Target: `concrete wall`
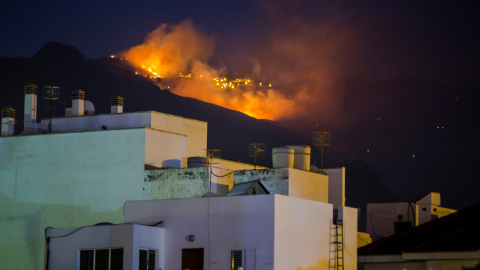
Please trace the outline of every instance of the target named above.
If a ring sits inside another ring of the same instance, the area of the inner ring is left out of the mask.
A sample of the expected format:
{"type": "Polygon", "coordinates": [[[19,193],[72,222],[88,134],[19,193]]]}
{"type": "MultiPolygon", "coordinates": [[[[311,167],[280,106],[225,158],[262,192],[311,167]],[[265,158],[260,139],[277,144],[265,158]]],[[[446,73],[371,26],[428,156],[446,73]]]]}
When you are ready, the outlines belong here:
{"type": "MultiPolygon", "coordinates": [[[[54,118],[52,120],[52,130],[57,133],[62,132],[76,132],[97,130],[101,130],[104,125],[108,130],[146,127],[161,131],[187,136],[186,156],[183,157],[182,164],[186,166],[186,157],[193,156],[204,156],[204,151],[207,147],[207,123],[202,121],[151,111],[141,112],[115,114],[98,115],[54,118]]],[[[42,124],[48,124],[49,119],[42,119],[42,124]]]]}
{"type": "Polygon", "coordinates": [[[419,262],[402,262],[400,263],[387,263],[371,264],[367,264],[364,266],[364,270],[429,270],[425,268],[425,263],[419,262]]]}
{"type": "Polygon", "coordinates": [[[199,168],[191,168],[171,169],[149,170],[144,172],[145,186],[145,191],[148,198],[153,199],[187,198],[188,197],[200,197],[207,193],[209,188],[208,176],[209,172],[209,167],[201,167],[199,168]]]}
{"type": "Polygon", "coordinates": [[[289,196],[315,201],[321,202],[328,203],[328,176],[324,175],[301,170],[293,169],[288,169],[289,173],[289,196]]]}
{"type": "Polygon", "coordinates": [[[122,207],[125,200],[138,199],[148,199],[143,190],[144,183],[143,179],[146,129],[137,129],[94,131],[90,132],[6,137],[0,138],[0,204],[3,208],[0,213],[0,260],[4,269],[43,269],[44,228],[49,226],[56,227],[68,227],[89,225],[104,221],[117,222],[122,221],[122,207]],[[18,254],[24,254],[22,260],[18,260],[18,254]]]}
{"type": "MultiPolygon", "coordinates": [[[[207,122],[192,119],[156,112],[151,112],[151,128],[153,129],[167,131],[175,133],[182,134],[186,135],[188,139],[187,142],[187,157],[196,156],[204,156],[205,149],[207,149],[207,122]]],[[[183,163],[186,164],[186,158],[183,163]]]]}
{"type": "Polygon", "coordinates": [[[341,219],[343,223],[343,235],[344,261],[344,269],[355,270],[357,269],[357,232],[358,212],[358,208],[343,207],[338,208],[338,219],[341,219]]]}
{"type": "Polygon", "coordinates": [[[276,194],[286,195],[298,198],[328,203],[328,177],[324,175],[291,168],[282,168],[278,169],[268,169],[234,172],[234,179],[235,183],[242,183],[257,180],[262,180],[267,188],[273,193],[276,194]]]}
{"type": "Polygon", "coordinates": [[[180,269],[182,249],[187,248],[204,248],[204,269],[228,269],[231,264],[230,253],[231,249],[244,248],[257,248],[259,269],[273,269],[273,248],[274,196],[264,195],[257,196],[229,197],[181,199],[128,202],[124,204],[125,222],[154,222],[163,220],[163,227],[165,231],[165,249],[164,256],[165,260],[164,269],[180,269]],[[189,235],[195,235],[195,242],[190,242],[186,240],[189,235]]]}
{"type": "MultiPolygon", "coordinates": [[[[165,234],[164,269],[179,269],[181,265],[181,253],[183,248],[204,248],[204,269],[229,269],[231,265],[230,253],[232,249],[241,249],[248,248],[257,250],[257,269],[328,269],[328,264],[330,241],[330,226],[332,218],[332,205],[318,202],[277,195],[257,195],[253,196],[221,197],[143,201],[127,201],[124,206],[125,222],[152,223],[162,221],[165,234]],[[196,240],[192,242],[187,241],[189,235],[195,235],[196,240]]],[[[356,225],[351,217],[353,212],[354,217],[357,209],[347,209],[345,213],[348,226],[353,226],[345,231],[352,238],[350,230],[354,228],[353,241],[355,246],[353,250],[356,255],[356,225]]],[[[350,256],[350,242],[346,242],[348,252],[346,254],[350,256]]],[[[350,264],[351,259],[356,262],[355,258],[348,259],[348,267],[355,269],[350,264]]]]}
{"type": "Polygon", "coordinates": [[[79,250],[89,249],[124,248],[123,261],[123,270],[138,270],[139,264],[139,250],[143,248],[157,250],[157,266],[162,267],[163,259],[159,254],[163,254],[163,240],[164,236],[162,228],[128,224],[104,226],[90,226],[83,228],[75,228],[47,229],[47,235],[49,238],[49,270],[78,270],[79,250]]]}
{"type": "Polygon", "coordinates": [[[341,206],[345,206],[345,167],[340,168],[327,169],[323,170],[328,174],[328,202],[334,206],[334,210],[341,206]]]}
{"type": "MultiPolygon", "coordinates": [[[[187,143],[188,139],[186,135],[179,135],[174,133],[164,132],[159,131],[150,129],[146,129],[145,134],[145,164],[146,164],[158,167],[162,167],[164,161],[172,159],[176,159],[181,161],[185,159],[188,155],[187,150],[187,143]]],[[[183,167],[186,167],[186,164],[182,164],[183,167]]]]}
{"type": "Polygon", "coordinates": [[[461,270],[465,267],[473,267],[480,264],[480,258],[476,259],[468,259],[448,260],[444,259],[440,260],[409,261],[396,262],[386,263],[368,263],[364,265],[364,270],[461,270]]]}
{"type": "Polygon", "coordinates": [[[280,196],[276,196],[275,207],[275,262],[274,260],[275,269],[294,269],[301,270],[328,269],[329,263],[330,233],[330,226],[333,216],[333,205],[294,198],[280,196]]]}

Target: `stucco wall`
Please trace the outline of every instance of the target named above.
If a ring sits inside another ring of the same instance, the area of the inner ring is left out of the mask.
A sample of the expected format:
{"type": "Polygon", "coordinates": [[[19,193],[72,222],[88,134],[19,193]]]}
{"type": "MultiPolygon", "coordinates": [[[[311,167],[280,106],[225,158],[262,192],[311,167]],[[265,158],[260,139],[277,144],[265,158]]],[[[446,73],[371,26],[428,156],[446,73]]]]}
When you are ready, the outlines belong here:
{"type": "Polygon", "coordinates": [[[301,170],[293,169],[288,169],[289,175],[289,191],[288,195],[292,197],[321,202],[328,203],[329,190],[328,187],[328,176],[324,175],[301,170]]]}
{"type": "MultiPolygon", "coordinates": [[[[156,112],[151,112],[151,128],[186,135],[188,139],[187,148],[187,153],[188,157],[193,156],[205,156],[205,149],[207,149],[207,122],[192,119],[156,112]]],[[[186,160],[184,160],[183,164],[186,164],[186,160]]]]}
{"type": "Polygon", "coordinates": [[[425,268],[425,263],[419,262],[402,262],[400,263],[385,263],[371,264],[367,264],[364,266],[364,270],[406,270],[404,269],[411,270],[429,270],[425,268]]]}
{"type": "MultiPolygon", "coordinates": [[[[204,269],[227,269],[231,267],[230,250],[235,249],[253,248],[257,250],[257,269],[261,270],[282,269],[328,269],[330,241],[330,227],[333,209],[332,205],[324,203],[278,195],[257,195],[253,196],[221,197],[139,201],[127,201],[124,206],[125,222],[152,223],[162,221],[165,235],[164,269],[179,269],[181,265],[181,254],[183,248],[204,248],[204,269]],[[187,239],[189,235],[195,235],[195,241],[190,243],[187,239]]],[[[346,248],[346,266],[350,269],[356,269],[356,210],[351,208],[345,208],[344,214],[347,228],[345,232],[351,239],[345,242],[346,248]]]]}
{"type": "MultiPolygon", "coordinates": [[[[49,247],[49,270],[78,270],[77,265],[79,258],[79,250],[86,249],[124,248],[123,261],[123,270],[137,270],[139,265],[139,248],[145,248],[158,250],[157,254],[163,253],[163,229],[161,228],[129,224],[121,224],[123,225],[103,226],[91,226],[83,228],[72,228],[50,229],[46,232],[50,242],[49,247]]],[[[162,262],[163,258],[157,258],[157,261],[162,262]]]]}
{"type": "Polygon", "coordinates": [[[145,129],[137,129],[97,131],[77,133],[18,136],[0,138],[0,204],[3,208],[0,213],[0,260],[4,269],[42,269],[44,252],[44,228],[49,226],[56,227],[68,227],[94,224],[102,221],[119,222],[123,219],[121,208],[125,200],[145,198],[143,190],[143,175],[145,151],[145,129]],[[19,260],[19,254],[26,254],[19,260]]]}
{"type": "Polygon", "coordinates": [[[332,205],[323,203],[281,196],[276,196],[275,207],[275,260],[274,264],[276,269],[292,269],[301,270],[328,269],[329,263],[330,233],[330,225],[332,220],[333,210],[332,205]]]}
{"type": "Polygon", "coordinates": [[[124,207],[125,217],[125,222],[141,222],[146,223],[163,221],[162,227],[165,231],[164,269],[180,269],[182,248],[204,248],[204,269],[227,269],[231,266],[230,253],[231,249],[242,248],[258,248],[258,269],[273,269],[273,240],[274,196],[264,195],[256,196],[199,198],[143,201],[134,201],[126,202],[124,207]],[[195,235],[195,242],[187,241],[188,235],[195,235]],[[210,246],[215,248],[209,249],[210,246]]]}
{"type": "MultiPolygon", "coordinates": [[[[156,112],[151,111],[145,112],[137,112],[117,114],[112,114],[85,116],[68,117],[56,118],[52,119],[52,130],[55,132],[74,132],[98,130],[102,130],[102,126],[105,126],[108,130],[146,127],[161,131],[169,132],[187,136],[187,156],[204,156],[204,151],[207,147],[207,122],[156,112]]],[[[48,120],[42,119],[42,124],[48,124],[48,120]]],[[[181,162],[186,166],[186,156],[181,162]]]]}
{"type": "MultiPolygon", "coordinates": [[[[175,159],[182,161],[188,155],[187,150],[187,143],[188,139],[187,136],[173,133],[165,132],[155,130],[149,129],[145,129],[145,164],[146,164],[158,167],[162,167],[164,161],[168,160],[175,159]]],[[[181,165],[185,167],[186,163],[181,165]]]]}
{"type": "Polygon", "coordinates": [[[338,210],[338,219],[342,219],[343,225],[343,233],[344,265],[344,269],[355,270],[357,269],[357,231],[358,209],[349,207],[340,207],[338,210]]]}
{"type": "Polygon", "coordinates": [[[341,206],[345,206],[345,167],[340,168],[327,169],[323,170],[328,174],[328,202],[334,206],[334,210],[341,206]]]}
{"type": "Polygon", "coordinates": [[[162,199],[177,198],[200,197],[207,193],[209,188],[208,177],[209,167],[201,167],[199,168],[191,168],[150,170],[144,172],[145,182],[145,190],[149,199],[162,199]]]}
{"type": "Polygon", "coordinates": [[[265,169],[234,172],[234,179],[235,183],[242,183],[257,180],[262,180],[267,188],[274,194],[278,194],[316,201],[328,203],[328,177],[324,175],[291,168],[281,168],[277,169],[265,169]]]}

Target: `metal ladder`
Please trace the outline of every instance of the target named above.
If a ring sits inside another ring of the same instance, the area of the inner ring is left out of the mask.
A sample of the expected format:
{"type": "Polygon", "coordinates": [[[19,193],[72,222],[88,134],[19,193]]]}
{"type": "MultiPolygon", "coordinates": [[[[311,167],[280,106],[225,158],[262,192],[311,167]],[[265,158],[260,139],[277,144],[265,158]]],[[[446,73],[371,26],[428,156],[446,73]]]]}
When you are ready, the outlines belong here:
{"type": "Polygon", "coordinates": [[[330,233],[330,237],[331,241],[329,253],[329,270],[344,270],[344,251],[343,244],[344,240],[343,233],[343,220],[333,220],[331,224],[330,233]]]}

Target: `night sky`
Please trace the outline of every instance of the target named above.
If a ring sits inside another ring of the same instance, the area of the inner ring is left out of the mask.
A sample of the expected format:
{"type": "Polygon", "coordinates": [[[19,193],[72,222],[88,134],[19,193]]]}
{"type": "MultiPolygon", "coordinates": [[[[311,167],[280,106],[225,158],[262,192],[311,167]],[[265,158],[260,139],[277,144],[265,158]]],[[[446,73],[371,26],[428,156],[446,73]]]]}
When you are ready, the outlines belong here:
{"type": "MultiPolygon", "coordinates": [[[[55,41],[76,47],[88,58],[98,58],[122,51],[141,43],[146,35],[162,23],[175,24],[190,18],[199,29],[216,38],[216,47],[214,55],[208,62],[213,66],[224,65],[231,70],[249,70],[251,65],[247,60],[253,57],[266,62],[265,52],[279,36],[292,36],[307,29],[314,31],[305,33],[313,38],[309,40],[325,50],[324,60],[340,75],[371,80],[381,80],[395,78],[419,78],[430,79],[449,85],[466,82],[479,83],[480,41],[478,15],[480,10],[474,1],[249,1],[185,1],[84,1],[80,2],[62,1],[3,1],[0,5],[0,56],[15,57],[30,57],[48,42],[55,41]]],[[[298,42],[306,42],[300,38],[298,42]]]]}

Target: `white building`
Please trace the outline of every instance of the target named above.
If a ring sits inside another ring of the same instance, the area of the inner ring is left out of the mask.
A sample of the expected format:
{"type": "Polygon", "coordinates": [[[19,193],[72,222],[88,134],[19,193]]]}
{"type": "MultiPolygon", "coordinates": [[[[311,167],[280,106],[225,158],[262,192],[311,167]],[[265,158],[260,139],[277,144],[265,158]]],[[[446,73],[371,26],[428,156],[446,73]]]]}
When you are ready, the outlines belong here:
{"type": "Polygon", "coordinates": [[[440,218],[455,212],[457,210],[441,207],[441,200],[440,193],[434,192],[430,192],[415,202],[382,203],[367,204],[367,232],[374,240],[392,235],[437,218],[440,218]]]}
{"type": "MultiPolygon", "coordinates": [[[[207,148],[207,123],[201,121],[155,112],[123,113],[123,102],[117,97],[112,99],[112,115],[93,115],[93,104],[84,101],[85,94],[75,90],[73,99],[66,110],[66,117],[52,118],[52,133],[48,133],[48,118],[38,122],[36,111],[36,87],[28,84],[25,88],[25,113],[24,130],[17,136],[14,131],[15,112],[10,108],[2,111],[2,134],[0,141],[0,219],[0,261],[4,269],[41,269],[44,265],[44,227],[70,227],[94,224],[105,221],[119,223],[123,221],[122,207],[126,200],[139,200],[201,196],[210,191],[225,195],[233,185],[233,177],[221,177],[218,190],[215,176],[210,177],[209,167],[187,168],[188,158],[194,156],[204,156],[207,148]],[[171,170],[157,169],[165,167],[177,167],[171,170]],[[22,260],[16,259],[22,253],[22,260]],[[85,108],[90,109],[85,115],[85,108]]],[[[252,165],[218,159],[211,171],[220,176],[239,169],[253,169],[252,165]]]]}
{"type": "MultiPolygon", "coordinates": [[[[66,107],[66,116],[37,122],[35,88],[30,84],[25,90],[25,112],[31,112],[19,136],[13,132],[12,109],[2,112],[2,136],[0,140],[0,203],[4,209],[0,213],[0,260],[4,269],[40,269],[45,266],[45,234],[43,227],[81,227],[75,233],[66,229],[49,229],[50,247],[75,236],[106,229],[98,236],[82,238],[87,246],[77,247],[74,263],[78,265],[83,249],[109,248],[98,253],[116,257],[123,253],[123,269],[136,269],[137,261],[135,247],[154,249],[159,268],[181,267],[177,261],[169,261],[170,256],[177,256],[168,249],[173,243],[170,236],[192,230],[198,216],[189,215],[188,208],[199,207],[200,219],[209,220],[217,218],[217,213],[210,210],[219,208],[224,212],[215,221],[228,227],[232,214],[247,218],[235,229],[243,235],[248,232],[245,227],[254,222],[248,216],[258,217],[256,201],[270,206],[260,211],[267,216],[259,218],[260,225],[266,223],[273,234],[265,234],[266,239],[274,239],[273,246],[254,242],[262,247],[262,254],[273,247],[273,254],[258,256],[258,260],[270,261],[273,265],[257,264],[260,269],[284,269],[281,265],[296,265],[297,269],[325,269],[335,262],[338,267],[350,265],[353,269],[356,264],[356,209],[344,208],[344,169],[331,169],[328,176],[292,168],[285,168],[252,170],[252,165],[218,159],[210,167],[200,158],[200,165],[188,167],[190,157],[203,157],[207,148],[207,123],[156,112],[123,113],[123,98],[112,97],[112,115],[94,115],[94,104],[85,100],[85,94],[82,90],[74,91],[71,102],[66,107]],[[276,245],[294,240],[276,233],[288,231],[280,221],[289,217],[296,221],[284,225],[296,230],[293,235],[303,235],[306,228],[315,239],[339,238],[338,233],[332,234],[332,228],[349,238],[341,241],[345,248],[335,239],[327,241],[345,254],[329,257],[330,248],[323,239],[314,250],[319,252],[305,260],[296,249],[290,264],[282,259],[290,247],[276,245]],[[260,175],[272,193],[284,195],[263,195],[239,197],[156,200],[160,199],[200,197],[206,193],[225,196],[235,183],[257,180],[260,175]],[[122,223],[125,211],[125,221],[144,224],[143,219],[164,218],[163,229],[129,225],[82,227],[103,222],[122,223]],[[126,207],[131,204],[136,205],[145,216],[132,219],[126,207]],[[146,207],[151,203],[161,208],[166,205],[176,210],[150,212],[146,207]],[[168,222],[179,219],[189,223],[187,227],[167,227],[168,222]],[[331,227],[336,216],[343,218],[346,227],[331,227]],[[146,239],[150,235],[163,235],[164,239],[151,244],[146,239]],[[113,239],[127,231],[131,233],[126,239],[113,239]],[[127,203],[124,210],[124,201],[145,200],[145,204],[138,202],[127,203]],[[45,133],[50,123],[52,133],[45,133]],[[20,253],[23,260],[17,260],[20,253]],[[185,210],[185,215],[177,215],[185,210]],[[123,251],[117,250],[122,245],[123,251]]],[[[223,255],[211,257],[216,250],[225,247],[198,241],[187,243],[203,243],[205,269],[213,269],[212,262],[224,262],[223,255]]],[[[213,233],[209,228],[202,228],[199,232],[189,234],[202,238],[213,233]]],[[[54,253],[48,252],[49,267],[64,261],[57,261],[54,253]]],[[[84,258],[95,258],[96,252],[84,251],[84,258]]],[[[138,252],[150,257],[152,252],[138,252]]],[[[182,249],[191,247],[178,244],[182,249]]]]}
{"type": "Polygon", "coordinates": [[[336,264],[341,256],[343,268],[356,270],[356,243],[357,209],[342,207],[338,208],[338,219],[343,220],[342,235],[342,252],[338,251],[333,221],[333,206],[330,204],[280,195],[260,195],[140,201],[126,201],[124,208],[126,225],[94,226],[85,228],[51,229],[47,230],[49,262],[47,269],[85,269],[82,254],[90,250],[103,251],[113,249],[123,249],[122,269],[148,269],[139,267],[144,263],[141,254],[142,250],[148,250],[152,252],[151,262],[154,269],[236,269],[239,265],[246,269],[328,269],[336,264]],[[159,224],[157,228],[131,224],[159,224]]]}

